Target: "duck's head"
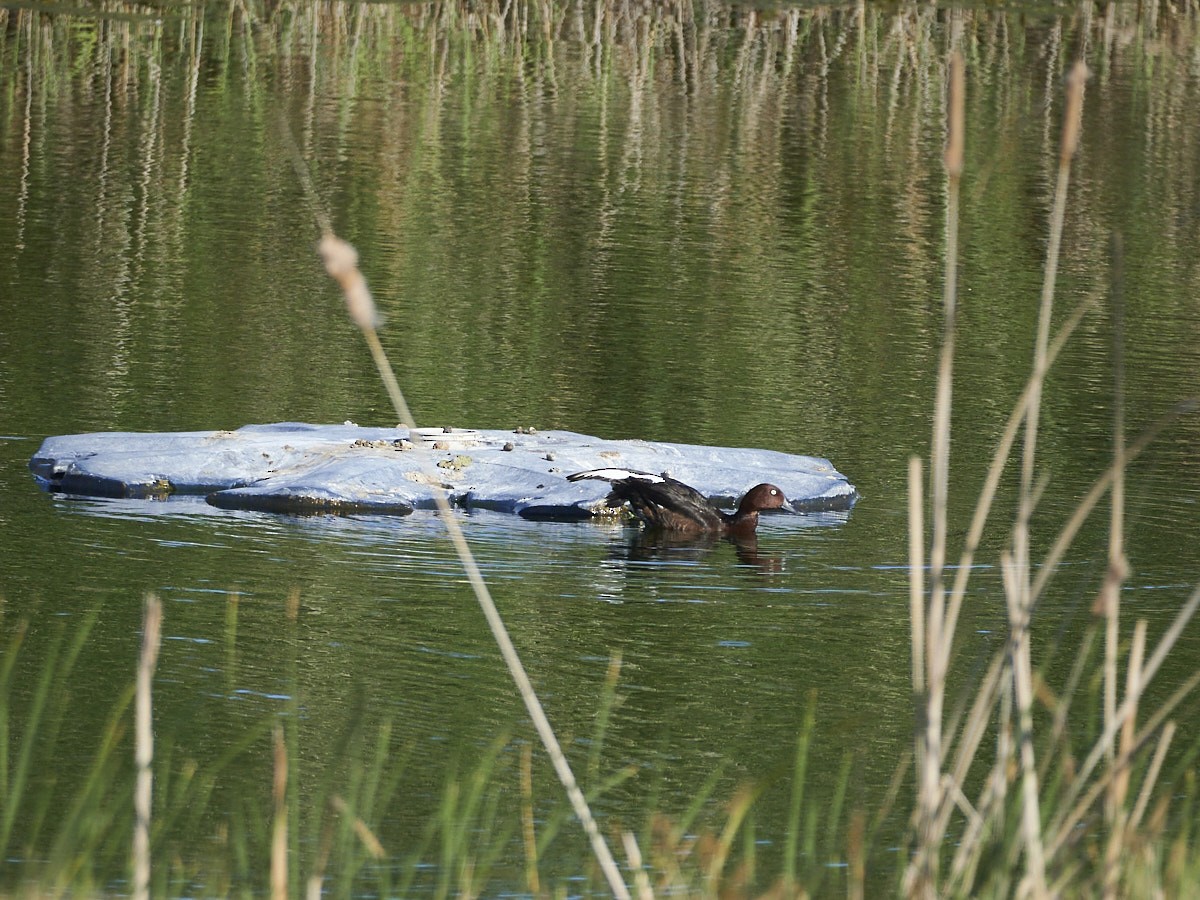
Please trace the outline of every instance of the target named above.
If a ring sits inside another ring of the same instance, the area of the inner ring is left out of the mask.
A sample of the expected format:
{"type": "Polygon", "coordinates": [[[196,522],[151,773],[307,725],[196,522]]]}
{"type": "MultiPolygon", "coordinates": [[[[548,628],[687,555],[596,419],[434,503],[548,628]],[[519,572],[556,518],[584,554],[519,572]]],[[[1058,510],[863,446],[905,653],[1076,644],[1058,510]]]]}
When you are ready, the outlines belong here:
{"type": "Polygon", "coordinates": [[[781,509],[793,513],[798,512],[786,498],[782,490],[776,486],[768,483],[761,483],[751,488],[743,497],[738,506],[738,514],[742,515],[767,510],[781,509]]]}

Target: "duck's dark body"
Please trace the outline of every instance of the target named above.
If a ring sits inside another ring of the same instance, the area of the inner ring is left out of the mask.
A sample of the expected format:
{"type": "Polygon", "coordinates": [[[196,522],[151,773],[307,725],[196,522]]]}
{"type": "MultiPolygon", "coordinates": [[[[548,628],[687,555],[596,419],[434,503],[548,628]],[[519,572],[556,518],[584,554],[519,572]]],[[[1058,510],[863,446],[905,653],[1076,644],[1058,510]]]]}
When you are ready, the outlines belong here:
{"type": "Polygon", "coordinates": [[[635,516],[649,528],[678,533],[728,533],[744,535],[753,534],[758,524],[759,512],[766,509],[791,509],[780,489],[765,483],[754,486],[744,495],[734,513],[726,513],[718,509],[701,493],[688,485],[667,476],[619,469],[597,469],[567,475],[569,481],[592,479],[608,481],[613,485],[606,502],[613,508],[627,503],[635,516]]]}

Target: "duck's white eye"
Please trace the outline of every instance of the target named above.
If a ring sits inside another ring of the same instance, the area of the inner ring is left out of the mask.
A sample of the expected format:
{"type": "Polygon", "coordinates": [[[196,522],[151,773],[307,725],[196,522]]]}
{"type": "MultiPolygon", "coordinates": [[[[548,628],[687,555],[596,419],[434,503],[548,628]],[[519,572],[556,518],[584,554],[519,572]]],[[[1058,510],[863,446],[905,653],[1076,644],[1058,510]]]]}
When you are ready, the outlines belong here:
{"type": "Polygon", "coordinates": [[[779,493],[778,490],[772,489],[770,493],[771,493],[772,496],[776,495],[779,493]]]}

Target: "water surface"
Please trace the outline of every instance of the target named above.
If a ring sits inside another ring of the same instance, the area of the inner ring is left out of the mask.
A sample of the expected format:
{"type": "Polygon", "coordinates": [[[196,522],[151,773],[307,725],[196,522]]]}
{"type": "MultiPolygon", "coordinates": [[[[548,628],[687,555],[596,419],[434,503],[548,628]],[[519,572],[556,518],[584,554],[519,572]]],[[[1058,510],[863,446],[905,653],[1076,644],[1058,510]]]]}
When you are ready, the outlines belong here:
{"type": "MultiPolygon", "coordinates": [[[[547,32],[532,5],[511,21],[497,7],[417,4],[177,9],[162,18],[0,10],[0,410],[0,590],[5,634],[30,623],[14,684],[15,715],[25,708],[54,637],[99,611],[70,682],[63,733],[36,778],[85,767],[116,698],[131,681],[146,590],[164,599],[166,632],[155,685],[157,731],[176,756],[210,764],[267,717],[295,721],[306,773],[337,767],[347,729],[390,726],[395,757],[408,754],[401,796],[377,823],[391,847],[415,847],[448,779],[506,735],[506,759],[533,736],[435,514],[399,518],[294,518],[215,511],[198,502],[87,501],[39,494],[24,465],[46,434],[211,429],[285,420],[383,425],[394,421],[372,364],[313,251],[320,214],[355,245],[385,319],[382,338],[421,423],[568,429],[607,436],[760,447],[829,457],[863,493],[852,514],[765,523],[754,562],[730,547],[642,547],[631,529],[470,514],[461,521],[550,715],[585,777],[610,659],[623,663],[598,769],[639,773],[601,797],[600,809],[639,826],[653,805],[677,816],[715,772],[718,779],[703,816],[717,823],[737,784],[788,772],[807,700],[815,691],[818,733],[810,769],[817,784],[831,783],[848,753],[855,763],[850,802],[875,810],[911,734],[905,475],[908,455],[927,453],[944,270],[943,80],[947,50],[961,47],[968,59],[968,165],[963,187],[951,542],[960,543],[987,463],[1030,365],[1057,157],[1061,73],[1080,54],[1090,63],[1082,146],[1073,176],[1054,321],[1083,301],[1094,304],[1051,375],[1039,439],[1040,471],[1049,479],[1034,540],[1042,550],[1112,453],[1112,233],[1120,232],[1128,431],[1136,435],[1200,389],[1200,195],[1194,12],[1150,19],[1119,3],[1108,21],[1011,10],[673,7],[645,16],[628,5],[554,5],[547,32]],[[308,193],[292,164],[294,146],[312,180],[308,193]]],[[[1144,614],[1159,633],[1200,573],[1196,416],[1176,420],[1130,470],[1127,623],[1144,614]]],[[[1036,635],[1048,643],[1079,631],[1104,569],[1103,513],[1064,564],[1036,635]]],[[[963,616],[961,675],[995,647],[1004,607],[996,567],[1012,500],[1004,488],[963,616]]],[[[200,834],[217,835],[225,815],[270,799],[270,738],[264,735],[223,776],[200,834]]],[[[767,853],[784,839],[787,778],[764,797],[756,832],[767,853]]],[[[538,757],[538,816],[562,804],[538,757]]],[[[1189,672],[1200,646],[1190,633],[1163,680],[1189,672]]],[[[884,859],[904,828],[899,815],[877,848],[884,859]]],[[[503,802],[517,806],[515,772],[503,802]]]]}

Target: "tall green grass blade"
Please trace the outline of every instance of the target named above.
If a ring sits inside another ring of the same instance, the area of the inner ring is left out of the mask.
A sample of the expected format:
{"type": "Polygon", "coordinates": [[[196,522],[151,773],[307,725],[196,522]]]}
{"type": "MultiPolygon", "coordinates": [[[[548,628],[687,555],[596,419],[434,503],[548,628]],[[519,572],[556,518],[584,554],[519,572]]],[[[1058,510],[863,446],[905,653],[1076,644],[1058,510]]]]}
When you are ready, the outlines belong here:
{"type": "MultiPolygon", "coordinates": [[[[99,747],[89,768],[83,788],[75,797],[57,824],[57,834],[48,856],[48,869],[55,873],[55,887],[64,892],[76,886],[75,881],[95,857],[95,850],[112,823],[117,805],[110,796],[117,788],[118,781],[116,755],[128,724],[124,719],[134,695],[134,687],[131,683],[118,699],[102,733],[99,747]]],[[[131,796],[131,791],[121,790],[122,795],[131,796]]]]}
{"type": "Polygon", "coordinates": [[[804,822],[802,858],[808,862],[806,868],[810,871],[804,880],[806,884],[814,882],[814,878],[811,873],[817,870],[820,864],[817,858],[816,841],[819,819],[819,809],[817,803],[809,803],[804,813],[805,824],[804,822]]]}
{"type": "Polygon", "coordinates": [[[619,653],[611,658],[601,692],[597,709],[594,728],[585,771],[586,779],[589,786],[594,785],[599,777],[601,756],[605,737],[612,712],[618,704],[618,700],[616,691],[621,669],[621,657],[619,653]]]}
{"type": "Polygon", "coordinates": [[[813,894],[820,891],[830,863],[843,856],[838,849],[842,832],[841,823],[842,812],[854,762],[854,754],[848,752],[844,754],[838,776],[834,784],[834,793],[830,801],[824,820],[824,847],[819,857],[814,843],[811,858],[813,862],[813,872],[809,880],[813,894]]]}
{"type": "Polygon", "coordinates": [[[43,668],[30,704],[29,718],[22,729],[16,763],[9,785],[4,797],[5,805],[0,825],[0,848],[7,852],[17,813],[21,807],[35,749],[43,736],[39,733],[42,718],[46,711],[47,698],[54,679],[62,633],[60,629],[59,635],[48,650],[43,668]]]}
{"type": "Polygon", "coordinates": [[[676,843],[686,834],[690,832],[695,821],[704,807],[708,804],[716,786],[724,775],[724,765],[717,768],[706,780],[676,823],[672,831],[672,840],[676,843]]]}
{"type": "MultiPolygon", "coordinates": [[[[0,796],[8,805],[9,799],[9,761],[8,757],[9,739],[9,701],[12,673],[28,630],[28,621],[22,620],[17,626],[7,645],[3,659],[0,659],[0,796]]],[[[6,841],[0,835],[0,851],[7,846],[6,841]]]]}
{"type": "MultiPolygon", "coordinates": [[[[548,847],[553,841],[564,824],[569,821],[573,813],[572,808],[560,804],[547,818],[539,831],[537,844],[539,857],[545,854],[548,847]]],[[[639,770],[635,765],[629,765],[604,779],[586,794],[586,799],[590,803],[600,798],[637,774],[639,770]]],[[[693,804],[698,811],[703,805],[701,801],[693,804]]]]}
{"type": "Polygon", "coordinates": [[[742,827],[742,860],[746,884],[754,885],[757,875],[757,828],[755,811],[758,806],[754,805],[747,810],[742,827]]]}
{"type": "Polygon", "coordinates": [[[792,775],[792,787],[784,846],[784,867],[783,876],[785,888],[791,890],[796,883],[796,865],[807,767],[809,756],[810,743],[815,723],[816,705],[816,692],[810,692],[806,709],[798,737],[792,775]]]}
{"type": "Polygon", "coordinates": [[[302,856],[302,828],[298,786],[304,783],[302,765],[302,744],[300,735],[301,713],[299,669],[300,644],[299,619],[301,595],[298,587],[293,587],[286,598],[285,609],[288,639],[292,648],[287,657],[287,683],[289,687],[286,711],[282,724],[286,757],[286,822],[288,842],[287,853],[287,883],[297,890],[302,883],[300,867],[302,856]]]}

